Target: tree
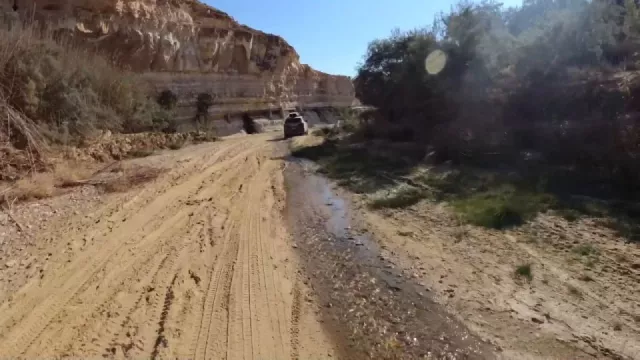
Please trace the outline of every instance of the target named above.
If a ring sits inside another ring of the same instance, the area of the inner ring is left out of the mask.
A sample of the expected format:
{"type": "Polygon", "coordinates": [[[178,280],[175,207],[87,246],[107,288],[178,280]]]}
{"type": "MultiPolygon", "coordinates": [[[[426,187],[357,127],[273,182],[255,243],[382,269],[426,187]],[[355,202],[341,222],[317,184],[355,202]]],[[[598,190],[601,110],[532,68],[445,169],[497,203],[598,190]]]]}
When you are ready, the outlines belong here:
{"type": "Polygon", "coordinates": [[[158,96],[156,101],[162,108],[168,111],[170,111],[174,109],[176,105],[178,100],[176,94],[172,92],[173,91],[166,89],[168,90],[163,90],[158,96]]]}
{"type": "Polygon", "coordinates": [[[214,104],[214,98],[211,94],[207,93],[201,93],[197,96],[196,103],[196,114],[194,120],[199,125],[202,121],[207,125],[209,118],[209,111],[210,107],[214,104]]]}

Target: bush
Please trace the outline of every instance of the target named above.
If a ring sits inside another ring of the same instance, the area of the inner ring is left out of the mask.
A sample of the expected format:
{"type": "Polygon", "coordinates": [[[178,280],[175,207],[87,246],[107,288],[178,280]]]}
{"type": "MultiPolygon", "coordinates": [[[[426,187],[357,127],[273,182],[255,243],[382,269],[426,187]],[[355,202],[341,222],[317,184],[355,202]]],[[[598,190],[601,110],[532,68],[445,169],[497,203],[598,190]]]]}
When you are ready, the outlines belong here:
{"type": "Polygon", "coordinates": [[[373,199],[370,203],[370,207],[374,209],[389,208],[404,208],[415,204],[426,197],[425,193],[419,189],[407,186],[403,186],[392,190],[391,191],[373,199]]]}
{"type": "Polygon", "coordinates": [[[553,199],[547,195],[522,191],[510,186],[504,186],[500,188],[480,193],[453,201],[452,204],[455,210],[461,214],[465,220],[475,225],[496,229],[502,229],[520,225],[536,216],[541,211],[548,209],[553,203],[553,199]]]}
{"type": "Polygon", "coordinates": [[[185,143],[181,141],[175,141],[177,142],[173,142],[168,145],[168,148],[172,150],[178,150],[185,146],[184,145],[185,143]]]}
{"type": "Polygon", "coordinates": [[[48,173],[39,173],[19,180],[10,188],[8,190],[0,200],[0,204],[6,201],[10,204],[14,201],[23,201],[35,199],[42,199],[47,198],[53,195],[55,191],[55,180],[52,174],[48,173]]]}
{"type": "Polygon", "coordinates": [[[178,99],[177,100],[177,95],[175,94],[170,90],[164,90],[158,95],[157,102],[163,109],[170,111],[174,109],[177,103],[178,99]]]}
{"type": "Polygon", "coordinates": [[[573,252],[582,256],[585,256],[594,255],[598,253],[598,249],[594,246],[591,244],[583,244],[578,246],[573,249],[573,252]]]}
{"type": "Polygon", "coordinates": [[[195,122],[202,122],[207,123],[209,119],[209,108],[213,105],[214,101],[214,97],[210,94],[206,93],[201,93],[197,95],[196,104],[196,109],[195,122]]]}
{"type": "Polygon", "coordinates": [[[148,96],[150,89],[134,75],[113,66],[103,57],[56,40],[49,34],[44,34],[32,28],[23,28],[19,27],[12,30],[0,29],[0,96],[5,97],[10,105],[35,121],[53,141],[75,142],[99,130],[110,130],[116,132],[137,132],[163,129],[170,122],[170,118],[156,102],[148,96]]]}
{"type": "Polygon", "coordinates": [[[393,141],[415,141],[431,145],[438,161],[498,167],[504,165],[540,171],[523,163],[522,153],[539,153],[541,166],[573,169],[576,180],[584,181],[584,186],[598,182],[608,184],[611,193],[639,198],[640,164],[636,161],[640,152],[640,128],[630,114],[640,112],[640,103],[633,100],[640,91],[640,81],[634,78],[625,85],[613,85],[611,72],[621,72],[640,66],[640,12],[635,1],[540,0],[524,2],[520,7],[506,8],[494,1],[464,2],[437,18],[433,27],[401,32],[396,30],[388,38],[375,40],[370,43],[354,82],[357,96],[364,104],[374,106],[379,116],[359,134],[365,139],[382,136],[393,141]],[[444,52],[444,68],[429,73],[424,60],[437,50],[444,52]],[[375,131],[380,128],[394,131],[375,131]]]}
{"type": "Polygon", "coordinates": [[[533,280],[533,278],[532,265],[528,263],[527,264],[523,264],[518,266],[515,271],[515,275],[518,277],[522,277],[529,281],[529,282],[533,280]]]}

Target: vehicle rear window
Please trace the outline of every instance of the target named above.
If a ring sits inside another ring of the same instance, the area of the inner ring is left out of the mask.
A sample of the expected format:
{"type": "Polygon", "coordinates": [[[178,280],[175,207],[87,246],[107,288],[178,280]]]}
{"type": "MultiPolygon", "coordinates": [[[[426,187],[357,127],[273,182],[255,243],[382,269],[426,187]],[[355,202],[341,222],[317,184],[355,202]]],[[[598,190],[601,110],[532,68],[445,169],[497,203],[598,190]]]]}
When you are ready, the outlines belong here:
{"type": "Polygon", "coordinates": [[[301,123],[301,119],[299,118],[288,118],[287,120],[286,118],[285,124],[296,124],[301,123]]]}

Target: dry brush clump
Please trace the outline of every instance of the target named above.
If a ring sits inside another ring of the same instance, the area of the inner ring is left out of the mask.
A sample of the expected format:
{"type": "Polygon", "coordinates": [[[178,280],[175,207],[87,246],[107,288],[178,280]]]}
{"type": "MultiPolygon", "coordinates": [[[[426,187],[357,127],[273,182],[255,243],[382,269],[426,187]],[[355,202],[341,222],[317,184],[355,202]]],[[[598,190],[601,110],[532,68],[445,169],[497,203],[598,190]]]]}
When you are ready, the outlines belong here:
{"type": "Polygon", "coordinates": [[[42,132],[51,140],[67,144],[78,144],[85,138],[94,134],[99,130],[110,130],[116,132],[134,132],[159,130],[166,125],[166,111],[152,98],[146,85],[135,76],[114,66],[100,54],[74,46],[70,40],[54,38],[53,34],[41,31],[34,26],[24,25],[0,29],[0,92],[10,106],[34,121],[42,132]]]}
{"type": "Polygon", "coordinates": [[[19,178],[21,174],[45,170],[47,167],[46,157],[47,143],[40,133],[39,129],[33,121],[9,105],[0,93],[0,181],[13,180],[19,178]]]}
{"type": "Polygon", "coordinates": [[[48,158],[62,147],[77,154],[84,153],[97,160],[119,159],[134,156],[160,148],[178,149],[188,142],[195,142],[216,140],[209,134],[175,134],[176,126],[172,111],[177,100],[173,94],[165,92],[155,96],[147,84],[136,76],[115,66],[98,52],[75,45],[73,37],[66,37],[54,34],[26,21],[23,25],[0,26],[0,181],[14,181],[29,174],[45,171],[52,171],[53,167],[48,158]],[[148,132],[132,140],[118,134],[148,132]],[[104,134],[116,134],[97,145],[102,140],[104,134]]]}
{"type": "Polygon", "coordinates": [[[95,183],[95,185],[107,192],[111,193],[116,192],[125,192],[131,190],[131,189],[154,180],[160,176],[164,171],[163,169],[145,166],[138,166],[134,168],[125,167],[119,176],[112,177],[95,183]]]}

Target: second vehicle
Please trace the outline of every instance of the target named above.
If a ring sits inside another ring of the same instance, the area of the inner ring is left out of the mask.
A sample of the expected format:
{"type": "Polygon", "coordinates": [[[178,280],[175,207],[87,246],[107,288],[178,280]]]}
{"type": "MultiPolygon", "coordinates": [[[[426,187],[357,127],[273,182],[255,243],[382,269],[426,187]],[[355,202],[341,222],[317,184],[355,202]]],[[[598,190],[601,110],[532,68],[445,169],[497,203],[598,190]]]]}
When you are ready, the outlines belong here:
{"type": "Polygon", "coordinates": [[[291,112],[285,120],[284,125],[284,137],[289,138],[295,136],[305,135],[308,134],[308,124],[300,114],[296,112],[291,112]]]}

